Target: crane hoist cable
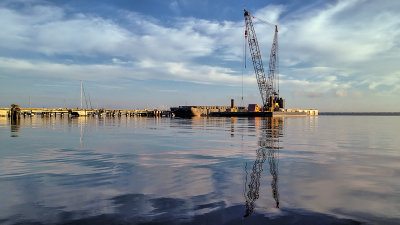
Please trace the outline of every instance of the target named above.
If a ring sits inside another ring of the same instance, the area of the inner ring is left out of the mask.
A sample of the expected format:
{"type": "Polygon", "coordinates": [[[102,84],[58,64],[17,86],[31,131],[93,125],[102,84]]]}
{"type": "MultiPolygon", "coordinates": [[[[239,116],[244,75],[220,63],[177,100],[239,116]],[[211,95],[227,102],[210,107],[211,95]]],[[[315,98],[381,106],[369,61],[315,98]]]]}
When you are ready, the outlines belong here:
{"type": "Polygon", "coordinates": [[[269,22],[260,18],[253,16],[252,15],[253,19],[257,19],[258,21],[271,26],[273,27],[277,26],[276,25],[269,22]]]}

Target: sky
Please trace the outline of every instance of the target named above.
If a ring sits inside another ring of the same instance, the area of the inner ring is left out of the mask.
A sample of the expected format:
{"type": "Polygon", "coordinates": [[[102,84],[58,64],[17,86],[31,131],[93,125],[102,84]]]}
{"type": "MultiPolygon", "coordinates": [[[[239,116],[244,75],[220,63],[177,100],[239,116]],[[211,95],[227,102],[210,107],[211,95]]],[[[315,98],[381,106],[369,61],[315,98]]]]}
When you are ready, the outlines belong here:
{"type": "MultiPolygon", "coordinates": [[[[244,55],[244,7],[254,16],[279,26],[279,72],[280,96],[286,99],[286,107],[291,108],[315,108],[321,111],[400,111],[400,1],[386,0],[221,0],[95,0],[0,0],[0,107],[8,107],[12,104],[18,104],[22,107],[80,107],[80,82],[82,79],[84,94],[83,107],[131,109],[167,109],[172,106],[187,105],[230,105],[230,99],[234,99],[237,106],[255,103],[262,104],[249,52],[244,55]]],[[[275,28],[255,19],[254,24],[266,72],[275,28]]]]}

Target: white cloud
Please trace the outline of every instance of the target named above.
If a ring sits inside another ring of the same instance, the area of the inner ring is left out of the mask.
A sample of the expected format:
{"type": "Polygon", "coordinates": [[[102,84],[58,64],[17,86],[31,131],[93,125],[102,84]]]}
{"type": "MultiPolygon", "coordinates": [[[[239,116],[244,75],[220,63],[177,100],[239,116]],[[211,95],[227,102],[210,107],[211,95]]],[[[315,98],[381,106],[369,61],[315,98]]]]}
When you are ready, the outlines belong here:
{"type": "Polygon", "coordinates": [[[119,55],[128,53],[122,48],[131,36],[129,32],[110,21],[97,17],[90,17],[83,15],[76,15],[67,20],[62,9],[56,7],[42,6],[35,6],[28,12],[11,10],[11,9],[0,8],[0,25],[6,32],[0,32],[0,47],[6,49],[19,50],[40,53],[48,55],[66,54],[71,55],[94,55],[100,53],[112,54],[119,55]]]}
{"type": "MultiPolygon", "coordinates": [[[[101,64],[72,61],[65,63],[47,61],[39,59],[30,60],[5,57],[0,58],[0,63],[3,73],[12,74],[29,74],[29,76],[44,76],[92,79],[115,79],[125,77],[140,79],[166,79],[208,84],[240,85],[242,80],[238,72],[223,67],[198,64],[193,60],[197,57],[207,57],[237,59],[240,55],[240,39],[235,51],[231,46],[235,46],[236,38],[232,38],[231,32],[236,32],[238,37],[242,29],[232,22],[219,22],[190,18],[178,18],[176,24],[169,27],[160,25],[157,20],[150,20],[136,13],[128,13],[127,17],[134,29],[129,30],[111,20],[91,15],[77,14],[66,16],[65,12],[60,8],[49,6],[34,6],[34,10],[27,13],[6,8],[0,8],[2,15],[0,26],[7,25],[8,32],[0,33],[0,48],[43,54],[55,57],[66,55],[84,57],[88,58],[102,56],[110,58],[109,64],[101,64]],[[14,39],[17,35],[21,39],[14,39]]],[[[244,83],[254,83],[255,78],[252,76],[244,79],[244,83]]]]}
{"type": "Polygon", "coordinates": [[[302,62],[311,62],[316,65],[344,65],[349,66],[353,63],[372,60],[379,54],[389,51],[393,48],[398,36],[400,35],[400,30],[395,28],[400,25],[400,17],[392,3],[385,1],[378,3],[386,7],[383,9],[377,9],[375,4],[368,4],[368,2],[360,0],[353,0],[349,1],[339,1],[335,4],[322,9],[315,9],[298,20],[292,21],[283,21],[283,29],[281,33],[281,47],[286,51],[296,53],[288,57],[295,61],[303,59],[302,62]]]}
{"type": "Polygon", "coordinates": [[[77,14],[67,17],[61,8],[46,6],[35,6],[31,12],[27,13],[6,8],[0,8],[0,25],[3,31],[0,35],[0,47],[5,49],[20,50],[50,55],[61,55],[96,56],[101,55],[140,58],[157,58],[165,60],[181,60],[210,55],[215,48],[215,42],[212,37],[202,34],[195,30],[194,25],[181,27],[165,27],[148,20],[137,14],[129,14],[130,20],[135,22],[133,30],[129,30],[111,20],[91,15],[77,14]]]}
{"type": "MultiPolygon", "coordinates": [[[[210,66],[184,63],[168,62],[161,63],[156,61],[147,60],[136,62],[126,62],[122,63],[118,61],[113,64],[68,64],[54,63],[39,61],[32,61],[17,59],[0,57],[0,68],[2,68],[2,73],[11,76],[38,77],[47,77],[80,80],[106,81],[118,79],[133,78],[142,80],[151,79],[168,80],[189,82],[216,85],[236,85],[242,81],[242,77],[235,74],[232,70],[222,67],[214,67],[210,66]]],[[[246,75],[243,79],[244,84],[255,85],[255,77],[246,75]]]]}
{"type": "MultiPolygon", "coordinates": [[[[311,9],[303,14],[296,16],[296,20],[278,17],[278,23],[280,27],[280,55],[281,69],[291,81],[298,80],[298,89],[302,86],[315,92],[321,92],[325,93],[333,90],[336,96],[343,96],[348,94],[342,91],[351,88],[357,93],[361,93],[368,88],[378,95],[386,95],[397,94],[395,87],[400,84],[398,77],[399,73],[394,73],[397,69],[396,65],[400,58],[399,52],[400,24],[400,16],[397,12],[400,8],[400,2],[387,1],[375,2],[359,0],[338,1],[333,4],[328,4],[324,7],[311,9]],[[377,87],[386,85],[386,91],[378,91],[377,87]],[[336,78],[331,81],[326,77],[336,78]]],[[[268,39],[261,40],[268,43],[268,39]]],[[[290,86],[291,89],[297,86],[290,86]]]]}
{"type": "MultiPolygon", "coordinates": [[[[224,85],[229,85],[236,86],[242,82],[242,76],[229,69],[222,67],[202,65],[192,64],[181,62],[172,62],[158,63],[147,60],[138,62],[136,69],[138,73],[142,73],[143,75],[148,73],[152,74],[159,79],[165,79],[169,80],[182,81],[206,84],[215,85],[213,84],[224,85]]],[[[255,77],[247,75],[243,77],[243,82],[247,85],[256,85],[255,77]]]]}
{"type": "Polygon", "coordinates": [[[91,64],[93,65],[67,64],[55,63],[43,61],[32,61],[10,58],[6,58],[0,57],[0,68],[2,69],[2,73],[11,76],[38,77],[46,77],[72,79],[78,80],[82,79],[87,80],[98,80],[100,79],[104,81],[114,79],[116,75],[126,74],[129,70],[117,65],[91,64]]]}

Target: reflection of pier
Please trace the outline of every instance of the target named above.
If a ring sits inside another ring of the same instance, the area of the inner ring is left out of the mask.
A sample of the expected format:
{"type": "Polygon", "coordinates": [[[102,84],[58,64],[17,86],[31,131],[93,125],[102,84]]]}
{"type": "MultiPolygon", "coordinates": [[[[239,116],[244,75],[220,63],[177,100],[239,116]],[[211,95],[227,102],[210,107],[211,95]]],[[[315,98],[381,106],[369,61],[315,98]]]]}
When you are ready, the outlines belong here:
{"type": "Polygon", "coordinates": [[[253,212],[255,207],[255,202],[259,197],[259,193],[260,183],[262,175],[264,162],[268,159],[269,166],[269,170],[272,177],[271,185],[272,195],[275,201],[275,207],[279,209],[278,173],[279,174],[278,168],[279,160],[279,138],[282,134],[282,130],[283,118],[264,118],[262,121],[261,131],[261,135],[260,139],[258,143],[259,147],[256,152],[256,159],[254,162],[250,175],[248,175],[247,170],[247,162],[245,168],[246,175],[244,191],[245,203],[246,209],[244,217],[250,216],[253,212]]]}
{"type": "MultiPolygon", "coordinates": [[[[108,117],[120,117],[125,116],[127,117],[140,116],[157,117],[165,115],[167,116],[170,115],[169,112],[160,110],[125,110],[103,109],[65,109],[61,108],[57,109],[47,108],[21,108],[19,112],[21,116],[25,116],[23,117],[30,116],[39,115],[43,117],[62,117],[66,116],[71,117],[77,116],[108,117]]],[[[0,116],[6,116],[11,117],[11,108],[0,108],[0,116]]]]}

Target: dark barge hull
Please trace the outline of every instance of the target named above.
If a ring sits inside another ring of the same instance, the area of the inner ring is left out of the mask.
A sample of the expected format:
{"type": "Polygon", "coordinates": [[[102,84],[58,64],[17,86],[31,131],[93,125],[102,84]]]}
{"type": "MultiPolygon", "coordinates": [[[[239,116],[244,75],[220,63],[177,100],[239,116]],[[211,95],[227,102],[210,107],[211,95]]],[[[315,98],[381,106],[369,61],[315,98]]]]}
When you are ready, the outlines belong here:
{"type": "Polygon", "coordinates": [[[307,113],[305,112],[212,112],[214,113],[210,113],[209,116],[222,117],[268,117],[287,116],[307,116],[307,113]]]}

